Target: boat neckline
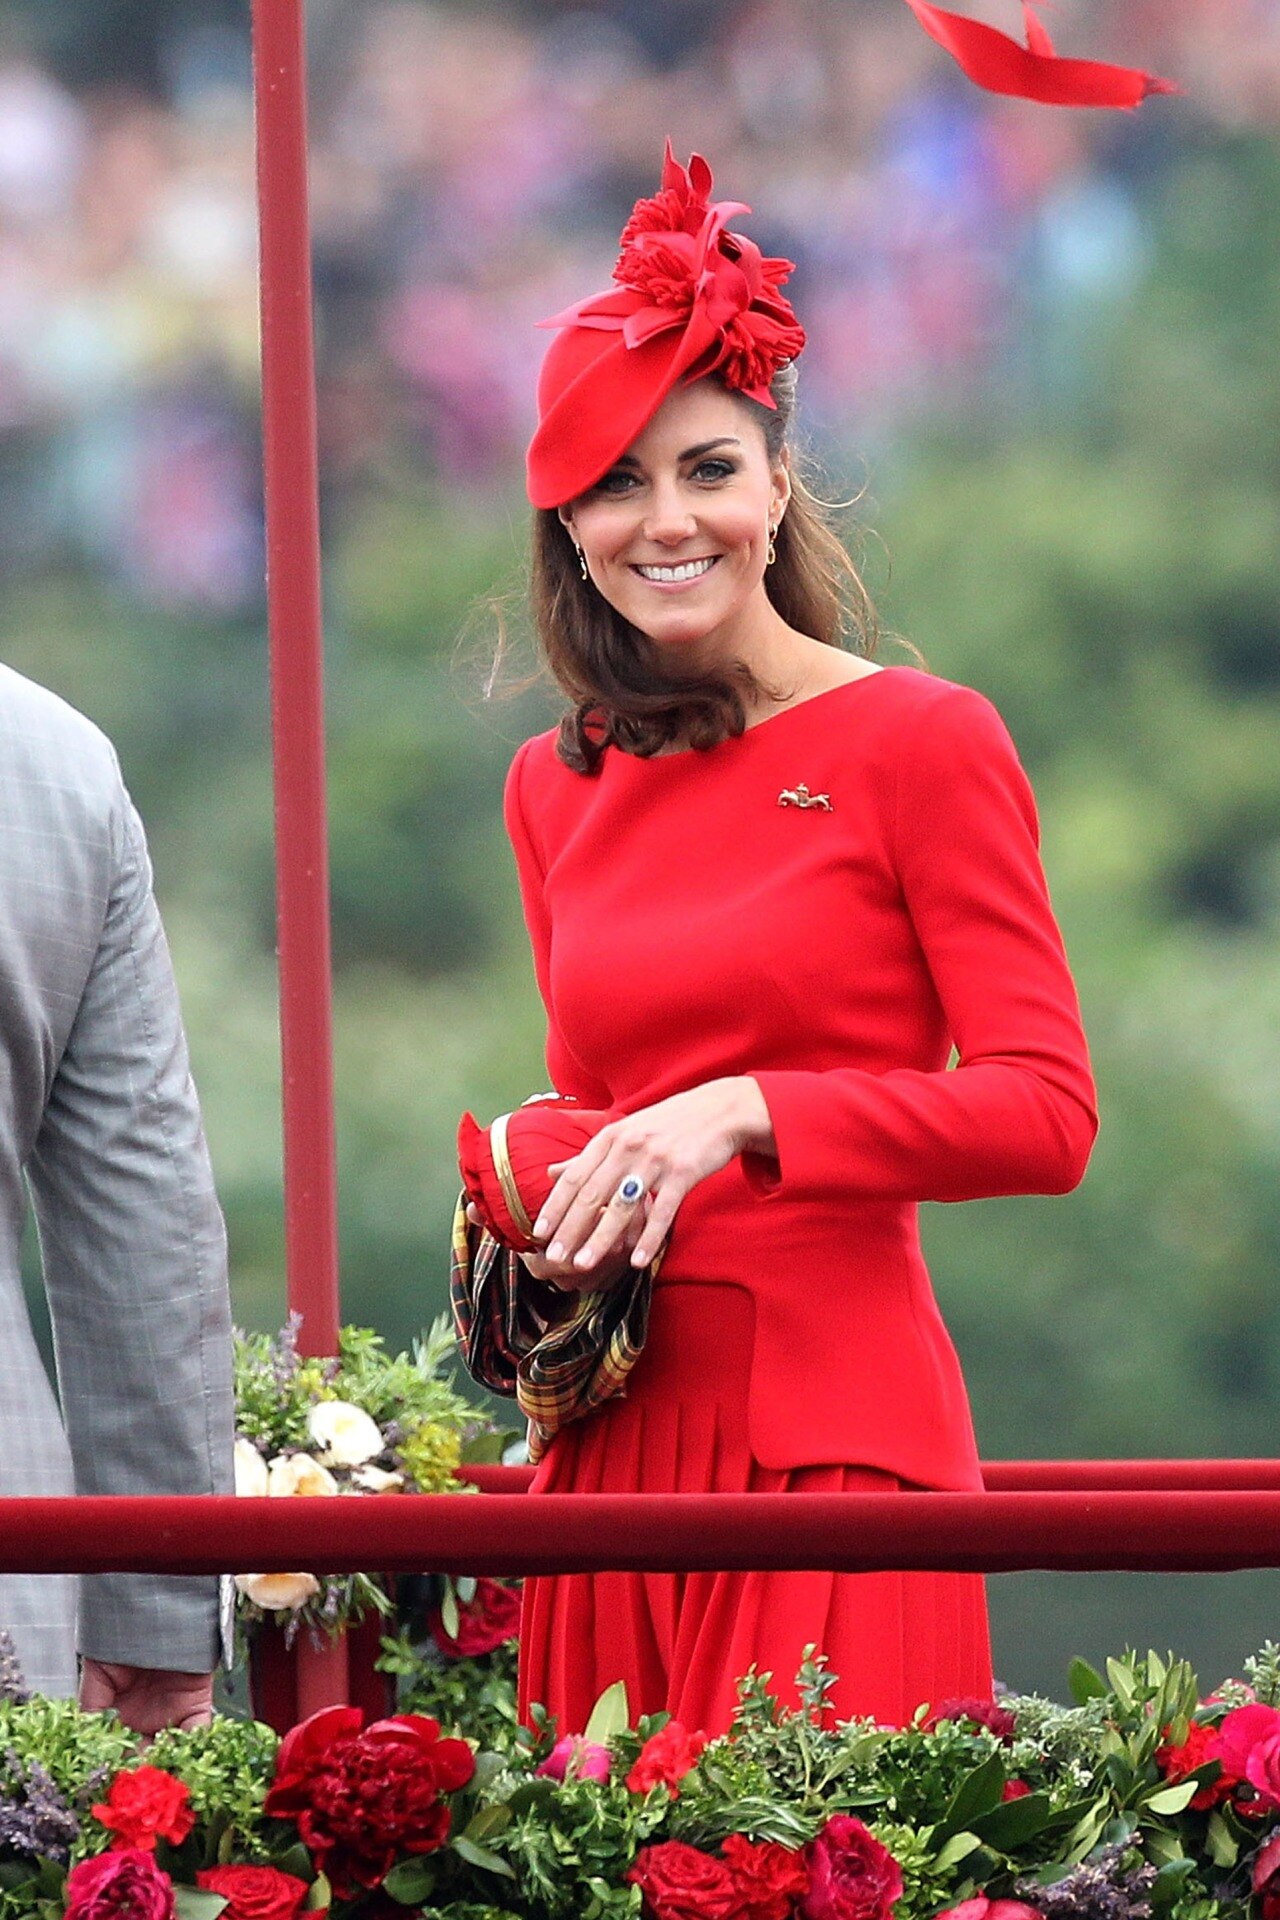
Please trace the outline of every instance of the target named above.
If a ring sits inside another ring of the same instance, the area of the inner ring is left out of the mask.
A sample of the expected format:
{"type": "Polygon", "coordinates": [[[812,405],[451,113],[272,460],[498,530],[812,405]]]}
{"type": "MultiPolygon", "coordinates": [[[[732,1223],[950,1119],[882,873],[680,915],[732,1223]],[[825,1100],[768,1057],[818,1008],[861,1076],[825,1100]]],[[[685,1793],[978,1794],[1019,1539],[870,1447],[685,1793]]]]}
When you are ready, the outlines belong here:
{"type": "Polygon", "coordinates": [[[888,675],[910,670],[898,665],[888,664],[824,689],[763,718],[743,730],[742,734],[732,734],[709,748],[688,747],[646,756],[628,753],[615,747],[615,751],[624,759],[646,765],[652,765],[661,762],[694,759],[704,760],[711,754],[742,743],[792,716],[833,697],[884,679],[888,675]]]}

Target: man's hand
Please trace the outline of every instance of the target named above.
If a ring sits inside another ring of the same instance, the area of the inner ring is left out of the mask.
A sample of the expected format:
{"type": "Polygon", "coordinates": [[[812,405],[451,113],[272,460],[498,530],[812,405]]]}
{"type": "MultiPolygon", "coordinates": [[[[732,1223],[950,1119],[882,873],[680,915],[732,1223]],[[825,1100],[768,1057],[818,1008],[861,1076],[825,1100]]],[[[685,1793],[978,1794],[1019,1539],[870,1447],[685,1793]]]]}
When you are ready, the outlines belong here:
{"type": "Polygon", "coordinates": [[[212,1679],[209,1674],[144,1668],[83,1658],[78,1702],[85,1711],[116,1710],[123,1724],[142,1736],[151,1736],[168,1726],[186,1730],[209,1724],[212,1719],[212,1679]]]}

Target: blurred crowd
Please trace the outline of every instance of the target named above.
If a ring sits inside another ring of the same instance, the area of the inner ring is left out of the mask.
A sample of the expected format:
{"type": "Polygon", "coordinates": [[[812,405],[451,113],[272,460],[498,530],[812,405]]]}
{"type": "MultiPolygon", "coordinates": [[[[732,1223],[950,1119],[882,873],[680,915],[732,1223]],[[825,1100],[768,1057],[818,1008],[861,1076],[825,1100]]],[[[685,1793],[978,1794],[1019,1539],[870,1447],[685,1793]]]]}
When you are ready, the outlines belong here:
{"type": "MultiPolygon", "coordinates": [[[[1274,130],[1280,121],[1280,0],[1079,0],[1050,16],[1062,50],[1118,59],[1178,78],[1187,98],[1152,101],[1136,115],[1053,111],[985,96],[963,80],[898,0],[606,0],[497,7],[402,0],[314,0],[311,6],[313,209],[326,513],[338,515],[354,490],[437,479],[500,499],[517,487],[546,315],[608,282],[617,232],[634,198],[654,189],[664,133],[711,156],[720,194],[754,204],[753,237],[797,263],[791,293],[810,334],[802,387],[808,431],[825,453],[881,445],[913,418],[1069,390],[1080,312],[1133,294],[1145,272],[1144,195],[1206,126],[1274,130]]],[[[21,36],[0,42],[0,558],[11,571],[88,561],[151,603],[220,617],[253,610],[261,591],[256,402],[257,310],[253,134],[247,37],[207,23],[172,28],[152,87],[68,88],[21,36]]],[[[972,0],[965,10],[1016,28],[1014,0],[972,0]]]]}

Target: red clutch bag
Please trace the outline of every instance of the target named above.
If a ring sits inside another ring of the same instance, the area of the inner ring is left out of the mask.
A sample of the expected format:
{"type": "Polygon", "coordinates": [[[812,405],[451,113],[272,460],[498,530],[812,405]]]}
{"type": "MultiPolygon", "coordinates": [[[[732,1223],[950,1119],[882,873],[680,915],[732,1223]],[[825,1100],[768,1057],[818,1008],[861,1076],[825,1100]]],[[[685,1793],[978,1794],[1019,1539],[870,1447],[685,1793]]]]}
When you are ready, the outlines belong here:
{"type": "Polygon", "coordinates": [[[459,1165],[466,1201],[475,1206],[486,1229],[507,1247],[523,1252],[534,1248],[533,1224],[554,1183],[547,1166],[574,1157],[613,1116],[610,1112],[584,1109],[568,1096],[538,1095],[511,1113],[501,1115],[486,1128],[480,1126],[470,1112],[464,1114],[458,1128],[459,1165]]]}

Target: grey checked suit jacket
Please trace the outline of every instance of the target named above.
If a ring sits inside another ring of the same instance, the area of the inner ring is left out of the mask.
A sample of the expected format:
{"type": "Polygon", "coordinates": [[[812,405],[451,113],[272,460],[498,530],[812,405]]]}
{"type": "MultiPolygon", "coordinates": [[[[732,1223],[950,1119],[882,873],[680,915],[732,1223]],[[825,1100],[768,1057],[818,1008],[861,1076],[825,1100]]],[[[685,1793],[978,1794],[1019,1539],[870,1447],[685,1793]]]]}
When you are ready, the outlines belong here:
{"type": "MultiPolygon", "coordinates": [[[[0,1493],[19,1494],[230,1491],[233,1421],[225,1238],[193,1090],[168,952],[152,894],[146,844],[110,744],[92,724],[50,693],[0,665],[0,1493]],[[62,1421],[35,1346],[20,1284],[20,1247],[27,1208],[24,1182],[33,1202],[54,1332],[62,1421]]],[[[87,1655],[140,1666],[209,1671],[218,1654],[216,1581],[103,1574],[82,1582],[77,1644],[87,1655]]],[[[0,1575],[0,1623],[12,1632],[29,1685],[54,1694],[73,1691],[75,1581],[0,1575]]]]}

